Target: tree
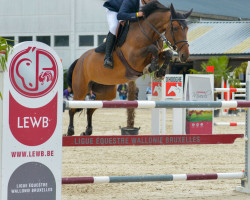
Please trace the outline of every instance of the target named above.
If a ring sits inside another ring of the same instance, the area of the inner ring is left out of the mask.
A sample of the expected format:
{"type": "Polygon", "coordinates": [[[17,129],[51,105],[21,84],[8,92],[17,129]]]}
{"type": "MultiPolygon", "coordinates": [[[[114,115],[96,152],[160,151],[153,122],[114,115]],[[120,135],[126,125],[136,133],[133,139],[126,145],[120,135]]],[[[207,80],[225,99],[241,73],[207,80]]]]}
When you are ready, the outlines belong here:
{"type": "MultiPolygon", "coordinates": [[[[207,66],[214,66],[214,87],[216,88],[220,88],[221,86],[221,81],[222,79],[229,82],[229,84],[233,86],[234,87],[240,87],[239,82],[240,84],[240,80],[237,78],[240,71],[241,73],[243,68],[239,67],[232,71],[231,68],[233,68],[227,64],[229,64],[229,60],[226,56],[222,56],[220,57],[212,57],[207,61],[209,62],[203,62],[201,65],[201,71],[193,70],[195,69],[190,69],[190,73],[197,74],[210,74],[213,72],[207,72],[207,66]],[[229,73],[233,72],[233,75],[229,73]]],[[[215,94],[215,98],[216,100],[216,95],[218,94],[215,94]]]]}

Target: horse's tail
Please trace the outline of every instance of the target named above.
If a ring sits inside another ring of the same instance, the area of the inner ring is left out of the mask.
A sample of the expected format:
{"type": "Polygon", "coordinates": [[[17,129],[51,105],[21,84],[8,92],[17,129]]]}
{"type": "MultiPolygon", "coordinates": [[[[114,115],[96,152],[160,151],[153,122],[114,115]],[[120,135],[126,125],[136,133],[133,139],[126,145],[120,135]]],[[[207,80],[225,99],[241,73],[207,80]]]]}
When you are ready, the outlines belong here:
{"type": "Polygon", "coordinates": [[[72,79],[73,71],[75,67],[78,60],[77,58],[71,65],[69,69],[68,68],[67,78],[67,82],[68,86],[72,89],[72,79]]]}

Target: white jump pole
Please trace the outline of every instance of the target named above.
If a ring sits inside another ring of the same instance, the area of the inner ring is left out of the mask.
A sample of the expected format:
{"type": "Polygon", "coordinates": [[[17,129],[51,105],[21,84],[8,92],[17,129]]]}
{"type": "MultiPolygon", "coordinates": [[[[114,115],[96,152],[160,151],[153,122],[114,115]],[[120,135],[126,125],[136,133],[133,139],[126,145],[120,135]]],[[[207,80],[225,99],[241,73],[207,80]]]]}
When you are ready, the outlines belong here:
{"type": "Polygon", "coordinates": [[[214,122],[214,126],[245,126],[245,122],[214,122]]]}
{"type": "Polygon", "coordinates": [[[214,92],[246,92],[246,89],[244,88],[214,88],[214,92]]]}

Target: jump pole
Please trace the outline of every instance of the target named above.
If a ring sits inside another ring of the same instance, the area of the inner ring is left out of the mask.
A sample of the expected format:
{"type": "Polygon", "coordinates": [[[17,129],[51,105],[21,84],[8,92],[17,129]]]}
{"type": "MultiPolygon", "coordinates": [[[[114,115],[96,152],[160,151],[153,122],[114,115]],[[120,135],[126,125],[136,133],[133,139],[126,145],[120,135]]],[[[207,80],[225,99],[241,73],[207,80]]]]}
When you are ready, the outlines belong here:
{"type": "Polygon", "coordinates": [[[194,180],[192,181],[203,180],[208,180],[229,179],[242,179],[246,178],[244,172],[238,172],[234,173],[225,173],[203,174],[185,174],[163,175],[152,175],[130,176],[104,176],[84,177],[80,177],[62,178],[62,184],[89,184],[108,183],[118,183],[139,182],[144,182],[175,181],[189,181],[194,180]]]}
{"type": "Polygon", "coordinates": [[[180,101],[176,102],[164,101],[64,101],[64,109],[77,108],[249,108],[250,106],[250,101],[180,101]]]}
{"type": "Polygon", "coordinates": [[[214,92],[246,92],[246,88],[214,88],[214,92]]]}
{"type": "Polygon", "coordinates": [[[245,122],[214,122],[214,126],[245,126],[245,122]]]}

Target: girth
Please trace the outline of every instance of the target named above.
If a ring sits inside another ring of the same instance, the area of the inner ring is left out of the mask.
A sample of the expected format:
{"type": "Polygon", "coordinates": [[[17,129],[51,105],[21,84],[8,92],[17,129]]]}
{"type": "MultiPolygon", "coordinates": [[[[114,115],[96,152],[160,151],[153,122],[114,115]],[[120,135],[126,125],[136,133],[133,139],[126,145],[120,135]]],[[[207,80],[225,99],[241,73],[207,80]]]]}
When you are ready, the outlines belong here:
{"type": "Polygon", "coordinates": [[[126,73],[125,75],[126,79],[131,80],[135,80],[139,77],[143,75],[143,73],[141,72],[139,72],[133,69],[129,64],[124,56],[122,51],[120,50],[122,49],[116,49],[116,53],[119,58],[125,67],[126,69],[126,73]]]}

